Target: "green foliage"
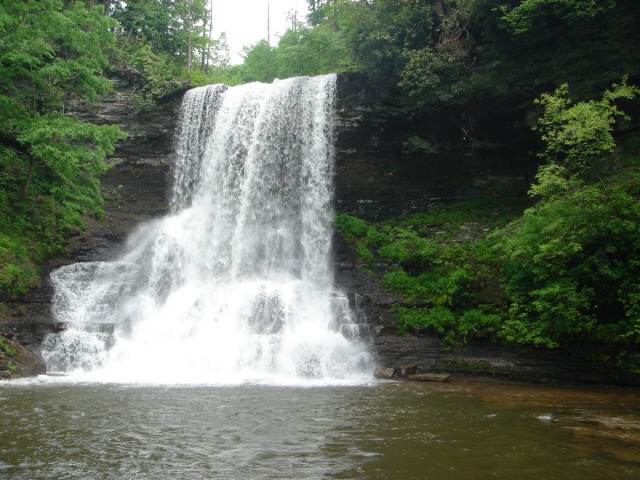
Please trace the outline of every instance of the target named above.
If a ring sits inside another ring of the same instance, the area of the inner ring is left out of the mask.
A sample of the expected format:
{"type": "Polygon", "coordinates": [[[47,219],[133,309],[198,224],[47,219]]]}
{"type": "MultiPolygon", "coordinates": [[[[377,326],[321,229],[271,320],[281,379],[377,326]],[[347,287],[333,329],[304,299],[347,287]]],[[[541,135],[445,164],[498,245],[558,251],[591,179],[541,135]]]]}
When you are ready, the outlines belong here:
{"type": "Polygon", "coordinates": [[[352,241],[354,238],[363,237],[367,234],[369,227],[367,222],[363,220],[340,212],[336,217],[334,224],[336,228],[347,240],[352,241]]]}
{"type": "Polygon", "coordinates": [[[584,185],[541,201],[520,219],[501,232],[500,247],[505,256],[503,273],[510,317],[507,324],[508,338],[514,340],[521,338],[552,346],[572,338],[588,337],[608,341],[640,341],[638,326],[637,281],[640,274],[640,208],[638,198],[631,195],[625,186],[613,184],[606,191],[601,184],[584,185]]]}
{"type": "Polygon", "coordinates": [[[476,279],[470,270],[470,265],[462,262],[461,266],[449,264],[441,265],[434,264],[427,272],[411,275],[401,268],[392,271],[385,275],[383,285],[389,290],[411,300],[417,297],[422,298],[435,305],[449,306],[456,306],[461,307],[473,302],[473,290],[476,279]]]}
{"type": "Polygon", "coordinates": [[[12,105],[19,110],[13,114],[19,118],[34,112],[55,110],[61,107],[67,95],[71,94],[86,97],[93,97],[108,92],[111,83],[94,74],[109,65],[104,51],[114,45],[114,36],[108,31],[116,25],[112,20],[102,14],[102,6],[88,10],[80,3],[76,3],[68,10],[63,10],[63,2],[58,0],[28,1],[6,0],[3,4],[0,20],[0,31],[3,41],[0,51],[0,92],[8,97],[3,103],[14,101],[12,105]]]}
{"type": "Polygon", "coordinates": [[[473,90],[471,81],[472,70],[476,54],[475,41],[471,33],[471,23],[474,16],[475,0],[464,0],[453,3],[447,1],[446,8],[433,17],[433,31],[429,40],[412,48],[405,48],[404,56],[409,60],[400,72],[401,80],[398,84],[410,95],[418,98],[421,105],[444,103],[453,104],[468,100],[473,90]]]}
{"type": "Polygon", "coordinates": [[[93,99],[110,91],[111,84],[99,74],[108,64],[108,54],[115,45],[115,37],[111,31],[117,24],[104,14],[104,7],[86,8],[82,2],[65,3],[59,0],[31,1],[6,0],[0,9],[0,33],[4,41],[0,45],[0,121],[3,126],[0,142],[0,287],[9,295],[21,294],[38,282],[39,273],[37,265],[48,255],[60,250],[64,235],[83,226],[82,216],[85,212],[102,215],[98,176],[108,168],[103,159],[113,152],[114,143],[124,135],[117,126],[97,126],[81,122],[64,114],[65,103],[74,98],[93,99]]]}
{"type": "Polygon", "coordinates": [[[430,330],[441,335],[449,334],[456,322],[456,316],[449,308],[441,306],[437,306],[432,308],[409,308],[401,307],[397,309],[397,321],[399,331],[403,333],[412,330],[430,330]]]}
{"type": "Polygon", "coordinates": [[[351,71],[356,67],[349,59],[349,54],[345,42],[345,35],[327,25],[320,25],[314,28],[305,28],[301,26],[295,29],[287,30],[280,39],[276,47],[270,47],[265,40],[244,48],[244,62],[238,69],[242,81],[247,82],[251,81],[270,82],[277,78],[286,78],[305,75],[310,76],[329,73],[351,71]]]}
{"type": "Polygon", "coordinates": [[[614,102],[621,99],[632,100],[640,91],[636,87],[628,85],[626,76],[620,84],[614,84],[611,90],[606,91],[602,99],[573,104],[569,96],[569,86],[565,84],[557,88],[553,94],[544,94],[533,103],[543,107],[543,113],[535,129],[542,133],[541,138],[545,143],[547,149],[538,155],[546,161],[564,165],[580,172],[602,159],[604,155],[613,151],[615,146],[613,135],[613,127],[617,118],[628,118],[618,108],[614,102]]]}
{"type": "Polygon", "coordinates": [[[187,65],[189,56],[196,60],[205,54],[209,45],[206,33],[211,14],[207,9],[208,0],[129,0],[125,2],[115,2],[110,14],[118,22],[121,36],[126,39],[134,38],[143,44],[149,44],[156,54],[164,54],[177,60],[179,66],[187,65]]]}
{"type": "Polygon", "coordinates": [[[121,54],[123,57],[120,61],[129,65],[141,74],[144,81],[141,93],[148,97],[152,98],[162,95],[165,91],[167,83],[178,75],[176,67],[168,56],[155,52],[151,44],[147,43],[143,39],[134,38],[132,39],[126,39],[121,41],[121,54]]]}
{"type": "Polygon", "coordinates": [[[373,253],[369,250],[364,242],[358,242],[356,245],[356,252],[360,260],[366,263],[372,263],[374,259],[373,253]]]}
{"type": "Polygon", "coordinates": [[[545,107],[538,128],[547,147],[540,156],[549,163],[541,167],[531,193],[539,198],[539,202],[519,219],[495,234],[503,259],[503,275],[509,315],[504,327],[504,336],[507,340],[554,346],[576,340],[621,343],[640,343],[640,311],[638,307],[638,279],[640,275],[640,208],[638,184],[637,159],[625,166],[608,155],[614,150],[613,125],[616,117],[624,116],[612,102],[621,98],[629,100],[639,92],[624,81],[605,93],[602,100],[572,104],[568,99],[568,88],[564,85],[552,95],[544,94],[538,102],[545,107]]]}
{"type": "Polygon", "coordinates": [[[14,356],[18,353],[17,352],[14,348],[9,345],[6,344],[2,338],[0,338],[0,351],[4,353],[7,356],[11,358],[16,357],[14,356]]]}
{"type": "Polygon", "coordinates": [[[407,62],[406,53],[432,44],[438,23],[438,14],[433,0],[378,0],[369,5],[361,2],[344,7],[349,17],[344,23],[344,27],[348,34],[348,41],[355,61],[374,77],[386,80],[394,79],[407,62]]]}
{"type": "Polygon", "coordinates": [[[522,0],[516,7],[503,6],[502,10],[504,14],[503,18],[515,33],[521,33],[529,30],[535,25],[551,17],[556,17],[561,19],[570,24],[579,20],[590,19],[600,14],[608,12],[614,8],[616,0],[522,0]]]}
{"type": "Polygon", "coordinates": [[[383,281],[383,286],[389,290],[398,293],[403,293],[405,297],[411,299],[421,294],[423,290],[417,278],[411,275],[401,268],[397,268],[386,274],[383,281]]]}
{"type": "Polygon", "coordinates": [[[0,353],[4,353],[10,359],[6,364],[7,369],[11,372],[17,372],[17,367],[13,360],[17,353],[16,349],[7,344],[1,337],[0,340],[0,353]]]}
{"type": "Polygon", "coordinates": [[[109,4],[108,15],[117,21],[118,28],[114,29],[118,42],[118,48],[112,52],[111,64],[121,69],[137,75],[139,83],[137,87],[141,100],[139,104],[143,107],[158,98],[171,93],[174,89],[183,87],[187,84],[198,86],[219,81],[222,70],[226,73],[229,68],[229,49],[224,32],[217,38],[210,38],[211,32],[212,13],[206,8],[210,5],[208,0],[131,0],[126,2],[114,2],[109,4]]]}
{"type": "Polygon", "coordinates": [[[421,103],[426,104],[438,102],[454,103],[467,99],[471,86],[467,80],[467,76],[472,60],[470,52],[462,48],[451,50],[437,50],[429,48],[426,48],[406,53],[409,60],[401,73],[402,79],[399,84],[409,95],[420,98],[421,103]]]}
{"type": "Polygon", "coordinates": [[[280,38],[276,51],[276,56],[278,67],[277,77],[282,78],[301,75],[314,75],[337,72],[351,71],[355,67],[349,59],[349,55],[344,40],[344,35],[341,31],[337,31],[327,25],[321,25],[315,28],[303,28],[296,30],[289,30],[280,38]]]}
{"type": "Polygon", "coordinates": [[[262,40],[254,45],[243,49],[244,53],[244,61],[242,66],[242,70],[243,81],[248,82],[254,81],[265,82],[270,82],[277,78],[277,73],[276,52],[274,48],[270,47],[266,41],[262,40]]]}
{"type": "Polygon", "coordinates": [[[523,209],[523,203],[488,198],[440,206],[425,213],[373,224],[345,214],[339,214],[336,219],[336,227],[346,240],[355,244],[357,252],[362,259],[362,251],[366,248],[369,264],[376,260],[396,265],[383,277],[383,286],[389,291],[404,297],[409,302],[414,301],[430,306],[422,308],[397,308],[398,331],[430,331],[441,335],[449,342],[465,342],[472,337],[496,335],[500,325],[499,307],[502,297],[489,292],[488,283],[496,283],[499,270],[493,245],[484,237],[491,226],[503,226],[523,209]]]}
{"type": "Polygon", "coordinates": [[[0,271],[0,284],[3,285],[5,291],[10,295],[16,295],[25,293],[29,287],[36,285],[39,280],[39,270],[33,265],[28,264],[24,265],[9,263],[5,263],[0,271]]]}
{"type": "Polygon", "coordinates": [[[499,314],[487,312],[488,307],[466,309],[461,315],[450,308],[439,305],[434,307],[422,308],[412,308],[400,307],[396,309],[398,330],[400,333],[413,332],[417,333],[428,332],[442,336],[445,343],[454,344],[466,343],[470,339],[490,336],[500,329],[502,320],[499,314]]]}

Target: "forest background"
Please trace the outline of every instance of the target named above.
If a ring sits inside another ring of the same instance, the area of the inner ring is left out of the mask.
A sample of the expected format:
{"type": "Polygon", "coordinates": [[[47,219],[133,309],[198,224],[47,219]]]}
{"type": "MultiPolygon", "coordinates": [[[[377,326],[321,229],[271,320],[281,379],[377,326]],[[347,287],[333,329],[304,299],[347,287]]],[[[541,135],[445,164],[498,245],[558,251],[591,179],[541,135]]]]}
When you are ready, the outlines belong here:
{"type": "MultiPolygon", "coordinates": [[[[125,135],[117,125],[97,127],[65,114],[68,103],[79,99],[95,101],[113,90],[109,76],[134,73],[138,81],[135,94],[140,109],[187,84],[269,82],[277,78],[338,72],[359,72],[381,87],[395,89],[412,98],[415,116],[468,111],[479,105],[511,105],[521,110],[538,138],[535,152],[517,152],[531,157],[539,167],[527,198],[518,204],[496,198],[445,205],[417,215],[373,223],[339,212],[335,225],[353,246],[365,270],[381,261],[393,266],[383,277],[383,286],[405,300],[396,308],[399,332],[436,334],[453,344],[477,339],[548,347],[603,344],[616,354],[593,360],[640,370],[640,141],[638,87],[640,83],[640,5],[634,0],[311,0],[307,16],[290,14],[288,29],[273,46],[265,40],[245,47],[241,65],[231,65],[224,35],[211,39],[212,16],[208,0],[1,0],[0,7],[0,284],[3,300],[26,294],[40,282],[42,261],[64,251],[66,237],[85,228],[85,216],[104,217],[99,176],[109,168],[107,158],[125,135]],[[482,221],[490,228],[463,242],[453,240],[465,223],[482,221]]],[[[432,145],[411,146],[427,155],[432,145]]]]}

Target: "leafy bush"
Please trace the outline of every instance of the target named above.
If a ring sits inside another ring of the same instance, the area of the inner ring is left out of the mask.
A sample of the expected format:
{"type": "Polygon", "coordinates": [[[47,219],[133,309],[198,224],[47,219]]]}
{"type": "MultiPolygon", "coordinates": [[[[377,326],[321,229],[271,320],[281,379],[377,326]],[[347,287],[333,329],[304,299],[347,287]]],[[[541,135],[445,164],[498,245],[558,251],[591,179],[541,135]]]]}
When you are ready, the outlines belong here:
{"type": "Polygon", "coordinates": [[[504,290],[508,305],[508,317],[504,325],[503,336],[510,341],[545,345],[552,347],[572,341],[591,341],[621,343],[640,343],[640,312],[638,300],[640,269],[640,208],[637,172],[633,172],[637,157],[625,166],[609,155],[614,149],[613,126],[615,118],[625,117],[613,102],[620,99],[632,99],[639,91],[624,81],[605,93],[602,99],[574,104],[569,100],[567,86],[560,87],[552,94],[544,94],[538,102],[544,109],[538,128],[547,147],[540,155],[547,163],[541,167],[530,193],[540,200],[520,218],[493,235],[502,254],[504,290]]]}
{"type": "Polygon", "coordinates": [[[610,186],[606,193],[601,185],[591,185],[541,203],[526,212],[522,218],[497,234],[501,236],[501,248],[504,255],[503,277],[505,282],[505,294],[509,302],[509,319],[505,325],[506,338],[554,346],[570,338],[579,339],[589,338],[601,341],[640,341],[640,330],[632,325],[640,317],[637,280],[640,276],[640,204],[625,188],[618,185],[610,186]]]}
{"type": "Polygon", "coordinates": [[[466,310],[461,314],[457,314],[453,309],[442,306],[415,308],[400,307],[396,309],[398,330],[401,333],[406,333],[411,331],[416,333],[427,332],[442,336],[445,342],[451,344],[465,343],[473,337],[487,337],[500,329],[502,318],[496,313],[486,313],[492,309],[486,306],[466,310]]]}
{"type": "Polygon", "coordinates": [[[499,311],[498,306],[485,305],[487,296],[499,304],[502,297],[486,295],[488,278],[497,283],[498,269],[494,245],[484,238],[490,225],[505,225],[522,207],[522,202],[506,201],[498,199],[483,199],[440,206],[425,213],[372,224],[345,214],[339,214],[336,219],[337,230],[349,241],[354,243],[359,257],[371,264],[376,259],[395,266],[383,276],[383,287],[405,299],[431,305],[427,308],[398,308],[397,313],[398,328],[400,332],[428,330],[444,336],[448,342],[463,342],[472,336],[491,335],[498,331],[499,316],[495,313],[484,313],[499,311]],[[461,241],[460,234],[472,230],[471,237],[461,241]]]}
{"type": "Polygon", "coordinates": [[[366,235],[369,227],[367,222],[352,216],[340,212],[336,217],[335,222],[335,227],[349,242],[357,238],[361,238],[366,235]]]}
{"type": "Polygon", "coordinates": [[[456,321],[456,316],[450,309],[441,306],[430,308],[409,308],[401,307],[397,309],[398,319],[398,328],[400,332],[405,332],[411,329],[415,329],[420,330],[429,329],[441,335],[450,332],[456,321]]]}
{"type": "Polygon", "coordinates": [[[0,271],[0,284],[8,294],[13,295],[21,294],[26,292],[28,288],[37,284],[39,279],[39,270],[34,265],[24,264],[20,265],[10,263],[3,265],[0,271]]]}
{"type": "Polygon", "coordinates": [[[371,263],[374,259],[372,252],[368,249],[366,243],[362,242],[358,242],[356,245],[356,252],[360,260],[366,263],[371,263]]]}
{"type": "Polygon", "coordinates": [[[0,351],[4,352],[6,356],[10,357],[10,358],[14,357],[17,353],[17,351],[13,348],[5,343],[3,339],[0,338],[0,351]]]}

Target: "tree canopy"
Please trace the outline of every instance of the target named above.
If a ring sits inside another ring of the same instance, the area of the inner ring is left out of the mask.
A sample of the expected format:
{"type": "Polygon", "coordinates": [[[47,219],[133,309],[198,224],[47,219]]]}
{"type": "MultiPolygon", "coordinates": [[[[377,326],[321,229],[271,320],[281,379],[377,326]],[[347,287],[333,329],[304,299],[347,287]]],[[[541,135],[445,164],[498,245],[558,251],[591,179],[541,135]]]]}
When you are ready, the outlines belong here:
{"type": "Polygon", "coordinates": [[[32,256],[38,259],[55,249],[65,231],[82,223],[80,214],[87,210],[99,215],[101,200],[97,176],[108,168],[103,159],[113,151],[114,143],[124,135],[117,126],[94,126],[65,115],[65,104],[75,98],[93,99],[110,91],[111,83],[99,74],[108,66],[108,53],[116,41],[110,31],[116,23],[104,14],[104,6],[87,8],[80,2],[66,5],[60,0],[28,1],[6,0],[0,7],[0,35],[3,39],[0,49],[0,122],[3,126],[1,135],[0,156],[3,168],[2,183],[3,207],[0,251],[3,261],[0,281],[9,291],[20,292],[30,283],[33,274],[21,274],[33,271],[32,256]],[[30,255],[24,247],[24,240],[34,242],[30,255]],[[48,235],[51,241],[41,242],[40,233],[48,235]]]}

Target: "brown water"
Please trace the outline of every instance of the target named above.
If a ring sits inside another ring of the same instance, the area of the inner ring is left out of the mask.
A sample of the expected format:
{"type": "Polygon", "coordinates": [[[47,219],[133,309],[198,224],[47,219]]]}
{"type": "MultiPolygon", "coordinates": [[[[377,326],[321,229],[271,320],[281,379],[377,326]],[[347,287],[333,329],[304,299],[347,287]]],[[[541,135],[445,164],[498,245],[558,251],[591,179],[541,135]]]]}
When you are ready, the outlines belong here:
{"type": "Polygon", "coordinates": [[[209,386],[179,387],[65,383],[61,380],[0,383],[0,478],[23,479],[161,479],[247,478],[480,479],[640,479],[640,391],[577,389],[467,383],[433,384],[395,382],[343,387],[209,386]]]}

